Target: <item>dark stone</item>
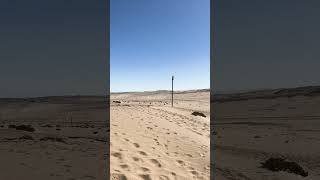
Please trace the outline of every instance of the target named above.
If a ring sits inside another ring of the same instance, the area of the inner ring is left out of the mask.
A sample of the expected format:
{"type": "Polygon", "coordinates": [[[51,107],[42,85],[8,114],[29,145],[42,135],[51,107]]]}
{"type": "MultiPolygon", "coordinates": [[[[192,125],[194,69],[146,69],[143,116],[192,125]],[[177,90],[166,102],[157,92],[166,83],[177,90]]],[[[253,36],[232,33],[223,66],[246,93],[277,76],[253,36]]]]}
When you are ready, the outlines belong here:
{"type": "Polygon", "coordinates": [[[18,139],[25,140],[34,140],[34,138],[30,135],[25,135],[21,137],[18,139]]]}
{"type": "Polygon", "coordinates": [[[62,138],[56,137],[44,137],[39,140],[41,141],[50,141],[57,142],[66,143],[62,138]]]}

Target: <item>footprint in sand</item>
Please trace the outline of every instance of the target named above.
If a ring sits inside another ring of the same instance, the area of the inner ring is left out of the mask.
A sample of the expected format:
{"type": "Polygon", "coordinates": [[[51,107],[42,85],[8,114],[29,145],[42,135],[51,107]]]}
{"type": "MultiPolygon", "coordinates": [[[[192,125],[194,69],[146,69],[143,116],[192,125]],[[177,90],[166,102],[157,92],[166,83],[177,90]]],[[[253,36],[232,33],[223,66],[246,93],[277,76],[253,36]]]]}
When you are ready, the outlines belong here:
{"type": "Polygon", "coordinates": [[[132,159],[137,162],[138,161],[143,161],[143,160],[137,157],[133,157],[132,159]]]}
{"type": "Polygon", "coordinates": [[[139,148],[141,146],[137,143],[133,143],[133,145],[137,148],[139,148]]]}
{"type": "Polygon", "coordinates": [[[170,173],[174,176],[177,176],[177,174],[173,172],[170,173]]]}
{"type": "Polygon", "coordinates": [[[193,170],[195,169],[192,167],[188,167],[188,169],[193,170]]]}
{"type": "Polygon", "coordinates": [[[123,169],[124,169],[128,170],[129,168],[130,167],[126,164],[123,164],[119,166],[123,169]]]}
{"type": "Polygon", "coordinates": [[[191,170],[191,174],[196,175],[200,174],[198,172],[193,170],[192,172],[191,170]]]}
{"type": "Polygon", "coordinates": [[[111,155],[118,158],[118,159],[122,159],[122,154],[118,152],[115,152],[111,153],[111,155]]]}
{"type": "Polygon", "coordinates": [[[164,175],[161,175],[159,176],[160,180],[170,180],[170,178],[168,178],[168,177],[164,175]]]}
{"type": "Polygon", "coordinates": [[[138,175],[144,180],[152,180],[149,174],[141,174],[143,175],[138,175]]]}
{"type": "Polygon", "coordinates": [[[184,161],[180,160],[177,160],[177,163],[182,166],[186,165],[185,164],[184,161]]]}
{"type": "Polygon", "coordinates": [[[194,157],[190,154],[186,154],[186,156],[190,157],[194,157]]]}
{"type": "Polygon", "coordinates": [[[127,177],[123,174],[117,174],[113,173],[112,175],[111,173],[111,180],[127,180],[127,177]]]}
{"type": "Polygon", "coordinates": [[[149,169],[144,167],[140,167],[140,170],[144,172],[149,172],[150,170],[149,169]]]}
{"type": "Polygon", "coordinates": [[[155,159],[151,159],[150,162],[154,165],[158,167],[162,167],[162,166],[159,161],[155,159]]]}
{"type": "Polygon", "coordinates": [[[147,153],[146,153],[142,151],[138,151],[138,153],[142,155],[147,156],[147,153]]]}

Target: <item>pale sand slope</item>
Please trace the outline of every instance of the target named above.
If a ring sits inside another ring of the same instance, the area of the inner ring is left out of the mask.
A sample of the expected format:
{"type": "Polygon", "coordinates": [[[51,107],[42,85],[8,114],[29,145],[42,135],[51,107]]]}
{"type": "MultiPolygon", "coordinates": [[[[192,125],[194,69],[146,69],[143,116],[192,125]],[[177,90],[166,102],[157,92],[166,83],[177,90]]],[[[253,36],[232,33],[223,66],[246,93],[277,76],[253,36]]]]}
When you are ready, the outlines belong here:
{"type": "Polygon", "coordinates": [[[45,97],[47,98],[25,99],[0,99],[0,157],[1,161],[0,166],[0,180],[18,180],[22,179],[31,180],[85,180],[98,179],[104,180],[109,179],[107,170],[109,165],[108,163],[109,155],[107,150],[108,144],[106,121],[108,116],[106,110],[107,102],[105,97],[45,97]],[[23,125],[30,125],[35,128],[35,132],[29,132],[12,128],[8,128],[9,125],[23,125]],[[69,123],[72,116],[73,124],[69,123]]]}
{"type": "MultiPolygon", "coordinates": [[[[315,93],[303,95],[294,96],[296,89],[291,90],[283,90],[283,97],[278,97],[270,96],[273,94],[278,96],[280,91],[268,92],[258,99],[243,98],[239,100],[240,95],[234,95],[227,101],[213,102],[212,106],[215,117],[211,123],[214,134],[213,139],[214,145],[212,151],[215,165],[211,166],[215,174],[211,179],[222,180],[298,180],[316,180],[320,179],[320,110],[320,96],[315,93]],[[260,164],[271,157],[282,157],[299,164],[310,174],[306,178],[299,175],[281,171],[275,172],[262,168],[260,164]],[[285,94],[290,92],[290,98],[285,94]]],[[[256,97],[258,93],[248,93],[256,97]]]]}
{"type": "Polygon", "coordinates": [[[112,175],[112,179],[139,179],[150,180],[185,179],[210,179],[210,138],[209,123],[210,119],[209,108],[209,91],[205,92],[185,92],[175,95],[176,101],[173,109],[171,108],[170,99],[171,95],[166,92],[111,94],[111,130],[110,134],[111,138],[111,162],[110,166],[112,175]],[[195,110],[200,111],[207,115],[207,118],[190,115],[195,110]],[[113,103],[114,100],[120,100],[121,104],[113,103]]]}

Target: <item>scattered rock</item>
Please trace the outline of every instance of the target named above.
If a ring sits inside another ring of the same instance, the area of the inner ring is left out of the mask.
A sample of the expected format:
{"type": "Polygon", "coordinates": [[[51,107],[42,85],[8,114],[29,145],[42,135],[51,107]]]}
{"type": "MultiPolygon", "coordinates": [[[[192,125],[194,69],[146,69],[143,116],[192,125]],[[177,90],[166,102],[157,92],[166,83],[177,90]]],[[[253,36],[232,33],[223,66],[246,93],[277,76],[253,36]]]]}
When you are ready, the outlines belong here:
{"type": "Polygon", "coordinates": [[[200,112],[196,112],[196,111],[192,113],[192,115],[197,116],[207,117],[202,113],[200,112]]]}
{"type": "Polygon", "coordinates": [[[19,138],[21,140],[34,140],[34,138],[30,135],[25,135],[19,138]]]}
{"type": "Polygon", "coordinates": [[[45,125],[41,126],[43,127],[52,128],[53,126],[49,124],[45,125]]]}
{"type": "Polygon", "coordinates": [[[62,138],[56,137],[44,137],[39,140],[41,141],[50,141],[57,142],[66,143],[62,138]]]}
{"type": "Polygon", "coordinates": [[[308,176],[308,172],[303,169],[300,165],[295,162],[286,161],[285,159],[281,158],[269,158],[269,159],[262,163],[262,168],[265,168],[272,171],[285,171],[291,173],[297,174],[302,176],[304,177],[308,176]]]}

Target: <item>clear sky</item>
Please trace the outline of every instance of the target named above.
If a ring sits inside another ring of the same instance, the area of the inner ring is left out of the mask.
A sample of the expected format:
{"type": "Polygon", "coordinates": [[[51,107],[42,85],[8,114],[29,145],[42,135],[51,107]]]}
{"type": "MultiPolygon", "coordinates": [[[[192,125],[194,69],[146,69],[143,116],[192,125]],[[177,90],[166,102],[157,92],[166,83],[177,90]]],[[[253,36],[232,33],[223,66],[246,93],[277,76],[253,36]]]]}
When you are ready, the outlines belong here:
{"type": "Polygon", "coordinates": [[[215,0],[213,9],[214,17],[214,27],[213,31],[214,38],[213,67],[212,71],[213,75],[213,88],[222,91],[254,89],[290,87],[314,85],[320,85],[320,53],[319,49],[320,35],[320,23],[318,23],[320,18],[320,1],[314,0],[267,0],[263,1],[245,0],[215,0]]]}
{"type": "Polygon", "coordinates": [[[93,94],[94,95],[105,95],[108,90],[108,72],[106,47],[107,25],[107,15],[108,9],[105,0],[48,0],[0,0],[0,57],[1,61],[0,70],[0,97],[32,97],[36,96],[81,95],[93,94]]]}
{"type": "Polygon", "coordinates": [[[141,91],[167,89],[171,89],[171,75],[175,75],[175,90],[210,88],[210,0],[204,0],[111,0],[110,33],[110,71],[111,91],[141,91]]]}
{"type": "Polygon", "coordinates": [[[85,95],[89,94],[98,95],[106,95],[108,88],[108,72],[106,47],[107,37],[107,14],[108,10],[106,0],[27,0],[0,0],[0,57],[1,61],[0,70],[0,97],[23,97],[69,95],[85,95]]]}

